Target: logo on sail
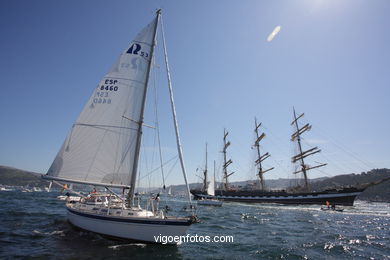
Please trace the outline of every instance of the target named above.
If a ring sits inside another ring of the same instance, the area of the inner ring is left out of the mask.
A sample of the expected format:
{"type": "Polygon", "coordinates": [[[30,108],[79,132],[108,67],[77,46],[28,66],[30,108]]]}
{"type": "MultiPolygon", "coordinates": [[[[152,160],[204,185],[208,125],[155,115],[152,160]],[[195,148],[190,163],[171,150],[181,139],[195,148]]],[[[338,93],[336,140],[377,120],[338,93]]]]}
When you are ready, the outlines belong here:
{"type": "Polygon", "coordinates": [[[141,51],[141,45],[137,43],[133,43],[127,51],[126,53],[137,55],[139,55],[139,56],[147,58],[150,55],[147,52],[141,51]]]}
{"type": "Polygon", "coordinates": [[[141,45],[136,43],[134,43],[134,45],[133,43],[129,49],[128,49],[127,53],[138,55],[138,53],[141,49],[141,45]]]}

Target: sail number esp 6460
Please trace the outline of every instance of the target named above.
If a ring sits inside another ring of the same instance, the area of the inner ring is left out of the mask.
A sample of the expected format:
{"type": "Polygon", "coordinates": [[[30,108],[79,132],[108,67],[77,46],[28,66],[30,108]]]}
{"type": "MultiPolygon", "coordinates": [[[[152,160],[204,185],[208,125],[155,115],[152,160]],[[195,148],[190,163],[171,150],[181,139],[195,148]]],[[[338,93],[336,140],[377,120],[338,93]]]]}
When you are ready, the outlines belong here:
{"type": "Polygon", "coordinates": [[[118,91],[118,86],[115,85],[118,83],[118,80],[108,79],[107,78],[104,82],[104,84],[100,86],[98,86],[98,90],[101,90],[96,92],[96,96],[93,101],[94,103],[103,104],[111,104],[111,100],[109,97],[109,92],[114,91],[118,91]]]}
{"type": "Polygon", "coordinates": [[[118,86],[115,86],[115,85],[118,81],[119,80],[106,79],[104,83],[105,84],[100,86],[100,90],[112,91],[116,91],[118,90],[118,86]]]}

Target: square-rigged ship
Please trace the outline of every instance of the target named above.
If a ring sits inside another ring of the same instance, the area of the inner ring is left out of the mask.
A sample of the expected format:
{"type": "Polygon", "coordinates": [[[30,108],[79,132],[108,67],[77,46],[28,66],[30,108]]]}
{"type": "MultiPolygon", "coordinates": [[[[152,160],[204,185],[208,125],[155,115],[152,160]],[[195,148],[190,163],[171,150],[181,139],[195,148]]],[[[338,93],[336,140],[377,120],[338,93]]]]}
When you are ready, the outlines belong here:
{"type": "Polygon", "coordinates": [[[261,163],[271,155],[268,153],[261,154],[259,142],[266,136],[265,133],[259,134],[259,129],[261,125],[255,120],[255,127],[256,139],[254,146],[257,152],[257,159],[254,163],[257,165],[260,188],[255,190],[243,189],[231,189],[229,186],[228,177],[232,175],[234,172],[229,173],[228,166],[232,163],[231,159],[227,160],[227,149],[231,143],[227,140],[228,132],[224,131],[224,144],[222,152],[224,157],[223,172],[223,188],[215,190],[215,195],[211,196],[203,190],[192,189],[191,192],[195,199],[203,199],[212,198],[227,201],[255,203],[269,203],[292,204],[316,204],[323,205],[327,203],[338,205],[352,206],[356,197],[361,193],[369,186],[374,184],[361,185],[359,186],[342,187],[320,191],[312,191],[309,182],[307,175],[307,171],[317,168],[325,166],[325,163],[312,166],[305,164],[304,159],[309,156],[320,152],[321,150],[316,147],[303,151],[301,143],[301,135],[312,128],[309,123],[299,128],[298,120],[302,118],[304,114],[297,116],[294,108],[294,119],[292,123],[296,130],[291,136],[291,140],[297,143],[299,153],[292,157],[292,163],[298,163],[299,169],[293,174],[303,173],[304,181],[303,187],[296,187],[290,190],[271,191],[266,189],[263,175],[274,168],[264,169],[261,163]]]}

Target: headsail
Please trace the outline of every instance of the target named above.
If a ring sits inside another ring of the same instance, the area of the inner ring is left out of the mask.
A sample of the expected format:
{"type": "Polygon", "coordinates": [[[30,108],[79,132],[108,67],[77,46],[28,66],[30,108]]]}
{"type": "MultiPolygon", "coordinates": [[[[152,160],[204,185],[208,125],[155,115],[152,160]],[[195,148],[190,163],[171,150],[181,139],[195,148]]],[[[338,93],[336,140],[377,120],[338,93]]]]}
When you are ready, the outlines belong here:
{"type": "Polygon", "coordinates": [[[151,51],[157,24],[157,17],[143,29],[120,56],[108,73],[102,79],[73,125],[71,130],[47,173],[46,178],[79,183],[83,183],[107,186],[126,187],[130,185],[133,168],[137,163],[136,146],[137,140],[140,133],[139,126],[142,122],[143,101],[148,77],[147,73],[152,57],[151,51]]]}
{"type": "Polygon", "coordinates": [[[207,194],[213,196],[215,196],[215,174],[213,178],[210,178],[210,181],[207,188],[207,194]]]}

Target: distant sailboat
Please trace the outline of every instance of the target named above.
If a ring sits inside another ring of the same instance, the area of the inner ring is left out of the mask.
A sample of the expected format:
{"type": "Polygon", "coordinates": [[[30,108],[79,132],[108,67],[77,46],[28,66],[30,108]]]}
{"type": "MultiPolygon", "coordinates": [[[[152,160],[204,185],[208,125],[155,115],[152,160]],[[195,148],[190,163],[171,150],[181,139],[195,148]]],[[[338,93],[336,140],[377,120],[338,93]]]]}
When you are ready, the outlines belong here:
{"type": "MultiPolygon", "coordinates": [[[[134,196],[141,142],[146,95],[154,54],[158,24],[161,20],[161,10],[157,10],[155,19],[141,31],[122,54],[112,68],[102,79],[74,124],[62,147],[58,153],[45,178],[59,182],[73,183],[105,187],[109,193],[94,192],[78,201],[66,204],[69,221],[77,227],[104,235],[126,239],[150,242],[157,242],[154,237],[161,236],[179,236],[184,235],[187,229],[196,219],[194,212],[188,217],[174,217],[166,215],[151,203],[151,210],[142,209],[139,205],[135,206],[134,196]],[[126,199],[112,191],[111,188],[120,188],[128,191],[126,199]]],[[[178,152],[189,197],[190,205],[191,201],[182,154],[177,123],[165,45],[164,31],[161,25],[169,89],[177,143],[178,152]]]]}
{"type": "Polygon", "coordinates": [[[208,181],[207,191],[207,195],[210,195],[203,198],[204,199],[198,200],[198,205],[211,206],[222,206],[223,202],[219,200],[214,198],[215,194],[215,160],[214,162],[214,174],[213,179],[212,177],[209,183],[208,181]]]}
{"type": "Polygon", "coordinates": [[[53,182],[51,182],[50,181],[49,186],[44,188],[46,192],[50,192],[51,190],[51,189],[53,182]]]}

